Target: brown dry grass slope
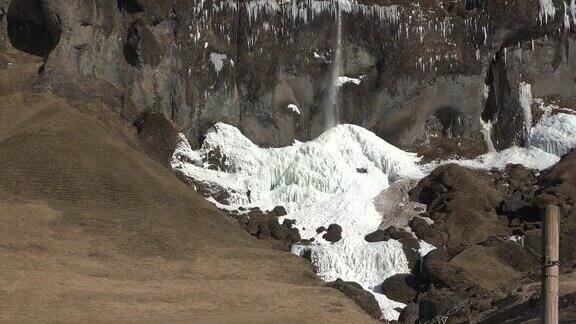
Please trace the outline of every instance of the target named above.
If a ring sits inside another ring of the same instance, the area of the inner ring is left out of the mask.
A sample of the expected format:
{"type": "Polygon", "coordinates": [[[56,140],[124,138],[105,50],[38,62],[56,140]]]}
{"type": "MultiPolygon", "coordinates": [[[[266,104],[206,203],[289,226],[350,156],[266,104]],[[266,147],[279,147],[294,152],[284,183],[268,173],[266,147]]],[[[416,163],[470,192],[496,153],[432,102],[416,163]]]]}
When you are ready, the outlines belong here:
{"type": "Polygon", "coordinates": [[[0,320],[24,320],[107,321],[146,320],[159,321],[170,320],[220,322],[367,322],[372,320],[352,302],[335,290],[323,287],[308,263],[290,254],[273,250],[265,244],[255,240],[178,180],[166,169],[143,154],[132,131],[114,119],[93,109],[76,109],[65,101],[45,91],[28,91],[21,85],[30,83],[36,68],[15,65],[0,73],[0,320]]]}

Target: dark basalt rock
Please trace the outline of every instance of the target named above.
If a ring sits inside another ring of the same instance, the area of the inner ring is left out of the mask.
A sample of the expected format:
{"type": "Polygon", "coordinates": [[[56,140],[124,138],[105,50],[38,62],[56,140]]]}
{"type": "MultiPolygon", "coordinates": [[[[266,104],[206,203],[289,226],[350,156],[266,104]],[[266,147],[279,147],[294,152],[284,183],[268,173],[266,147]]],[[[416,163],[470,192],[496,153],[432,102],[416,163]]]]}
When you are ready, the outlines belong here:
{"type": "Polygon", "coordinates": [[[323,236],[324,239],[332,243],[335,243],[341,240],[342,236],[342,229],[340,225],[336,224],[330,224],[326,232],[323,236]]]}
{"type": "Polygon", "coordinates": [[[282,206],[276,206],[273,210],[274,214],[279,217],[287,215],[287,213],[286,209],[282,206]]]}
{"type": "Polygon", "coordinates": [[[407,304],[414,300],[417,296],[419,289],[420,291],[421,284],[420,279],[416,276],[409,274],[397,274],[385,280],[381,285],[382,291],[388,298],[402,303],[407,304]]]}
{"type": "Polygon", "coordinates": [[[417,323],[419,316],[419,307],[417,303],[409,303],[400,313],[398,320],[399,323],[413,324],[417,323]]]}
{"type": "Polygon", "coordinates": [[[365,241],[370,242],[374,242],[387,241],[391,238],[390,237],[389,233],[388,233],[383,230],[379,229],[365,236],[365,241]]]}
{"type": "Polygon", "coordinates": [[[338,280],[326,284],[326,286],[337,289],[343,293],[349,298],[355,302],[361,308],[374,318],[379,319],[383,316],[380,308],[374,296],[369,292],[363,289],[362,286],[357,283],[353,282],[346,282],[341,279],[336,279],[338,280]]]}
{"type": "Polygon", "coordinates": [[[420,223],[419,231],[421,235],[429,234],[428,238],[433,237],[437,244],[446,244],[448,239],[453,242],[472,243],[480,243],[486,240],[490,235],[506,236],[511,235],[507,222],[500,220],[496,210],[500,205],[503,199],[502,195],[494,186],[490,175],[481,171],[470,170],[458,165],[450,164],[441,166],[419,182],[410,192],[411,199],[427,205],[427,211],[422,215],[431,218],[434,222],[434,230],[426,228],[424,224],[420,223]],[[443,235],[437,231],[443,232],[450,235],[443,235]]]}

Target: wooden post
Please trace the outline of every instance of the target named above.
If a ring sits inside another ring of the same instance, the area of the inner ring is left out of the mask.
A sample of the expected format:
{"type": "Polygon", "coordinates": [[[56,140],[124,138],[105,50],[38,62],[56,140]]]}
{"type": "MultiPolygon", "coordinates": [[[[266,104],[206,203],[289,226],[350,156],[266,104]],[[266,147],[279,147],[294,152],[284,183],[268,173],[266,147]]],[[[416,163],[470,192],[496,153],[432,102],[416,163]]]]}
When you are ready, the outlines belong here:
{"type": "Polygon", "coordinates": [[[542,321],[545,324],[557,324],[559,319],[558,315],[559,287],[559,263],[559,210],[557,206],[546,206],[545,214],[543,218],[542,245],[543,260],[542,277],[543,316],[542,321]]]}

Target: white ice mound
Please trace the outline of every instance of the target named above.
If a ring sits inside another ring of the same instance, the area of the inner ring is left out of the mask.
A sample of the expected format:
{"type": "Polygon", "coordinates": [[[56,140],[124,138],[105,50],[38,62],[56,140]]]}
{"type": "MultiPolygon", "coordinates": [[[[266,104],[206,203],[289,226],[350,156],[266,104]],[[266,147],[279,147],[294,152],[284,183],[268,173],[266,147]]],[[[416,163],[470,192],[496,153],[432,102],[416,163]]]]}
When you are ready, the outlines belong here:
{"type": "Polygon", "coordinates": [[[498,152],[492,151],[472,159],[453,159],[431,163],[423,167],[427,172],[431,172],[434,168],[441,164],[450,163],[455,163],[470,168],[490,170],[494,168],[498,169],[502,169],[509,164],[521,164],[528,168],[542,170],[549,168],[558,162],[562,156],[568,153],[576,147],[576,115],[564,113],[552,114],[553,109],[563,109],[554,105],[545,105],[540,98],[536,100],[544,112],[539,122],[527,132],[530,147],[526,148],[514,146],[498,152]]]}
{"type": "Polygon", "coordinates": [[[532,146],[537,147],[549,153],[560,157],[568,153],[574,148],[576,147],[576,116],[563,113],[559,113],[551,116],[545,115],[539,123],[532,129],[531,140],[532,146]]]}
{"type": "Polygon", "coordinates": [[[304,249],[310,249],[312,261],[318,269],[318,275],[325,280],[334,280],[340,278],[346,281],[355,281],[374,293],[387,319],[396,319],[399,314],[394,308],[405,305],[389,300],[380,293],[379,286],[386,278],[398,273],[409,273],[408,264],[400,243],[396,241],[369,243],[364,240],[364,236],[376,230],[382,221],[382,217],[375,209],[374,198],[394,181],[403,178],[419,179],[425,175],[418,164],[419,158],[414,154],[396,148],[369,131],[355,125],[339,125],[309,142],[296,142],[289,147],[277,148],[260,148],[243,135],[234,126],[218,123],[208,133],[200,150],[192,151],[184,138],[174,154],[173,168],[198,181],[217,183],[231,193],[230,206],[219,205],[223,208],[230,208],[259,206],[262,210],[269,210],[278,205],[284,206],[288,212],[287,218],[296,220],[296,225],[303,239],[315,238],[314,243],[308,247],[295,246],[293,252],[299,253],[304,249]],[[342,239],[334,244],[325,241],[315,230],[321,226],[327,227],[334,223],[342,226],[342,239]],[[209,158],[215,151],[223,157],[218,170],[208,169],[209,158]]]}
{"type": "Polygon", "coordinates": [[[181,144],[174,154],[173,167],[181,171],[188,176],[197,180],[217,183],[236,192],[230,199],[233,205],[253,205],[266,209],[270,209],[277,205],[284,205],[289,211],[292,203],[298,203],[298,210],[306,205],[310,206],[333,195],[341,193],[352,186],[359,186],[363,192],[380,191],[398,178],[420,178],[424,175],[417,164],[419,158],[414,154],[403,151],[389,144],[371,132],[358,126],[350,125],[340,125],[326,132],[311,142],[296,142],[292,146],[280,148],[260,148],[243,135],[237,128],[223,123],[217,123],[207,134],[201,149],[192,153],[186,143],[181,144]],[[226,159],[220,170],[208,170],[205,160],[208,155],[217,149],[226,159]],[[189,161],[185,163],[177,156],[190,155],[189,161]],[[248,200],[247,193],[250,189],[251,204],[248,200]],[[359,173],[356,169],[365,169],[366,173],[359,173]]]}
{"type": "MultiPolygon", "coordinates": [[[[497,152],[490,152],[479,156],[473,159],[459,159],[443,161],[440,164],[453,163],[461,165],[468,168],[488,170],[493,169],[503,169],[509,164],[520,164],[530,169],[543,170],[548,168],[557,163],[560,159],[558,156],[548,153],[536,147],[526,148],[516,146],[497,152]]],[[[432,164],[427,166],[431,172],[438,164],[432,164]]]]}

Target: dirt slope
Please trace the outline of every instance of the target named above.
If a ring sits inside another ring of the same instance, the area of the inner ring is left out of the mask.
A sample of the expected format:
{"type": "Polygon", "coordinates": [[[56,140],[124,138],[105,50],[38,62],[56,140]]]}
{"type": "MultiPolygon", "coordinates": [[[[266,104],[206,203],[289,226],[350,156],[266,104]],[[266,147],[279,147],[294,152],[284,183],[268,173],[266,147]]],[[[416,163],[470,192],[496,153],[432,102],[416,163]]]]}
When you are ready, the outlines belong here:
{"type": "Polygon", "coordinates": [[[27,71],[34,77],[34,69],[15,65],[0,73],[0,242],[0,320],[160,320],[227,322],[368,322],[372,319],[336,290],[323,287],[308,263],[290,254],[270,249],[266,244],[255,240],[179,181],[167,170],[141,153],[133,131],[95,108],[75,109],[63,100],[43,91],[23,90],[27,71]]]}

